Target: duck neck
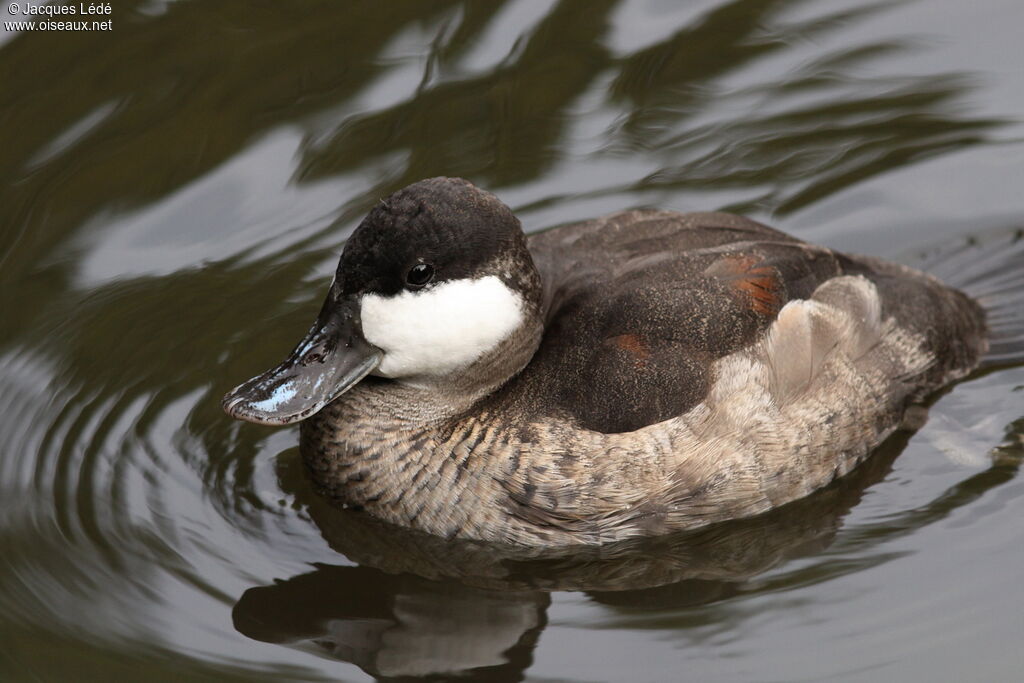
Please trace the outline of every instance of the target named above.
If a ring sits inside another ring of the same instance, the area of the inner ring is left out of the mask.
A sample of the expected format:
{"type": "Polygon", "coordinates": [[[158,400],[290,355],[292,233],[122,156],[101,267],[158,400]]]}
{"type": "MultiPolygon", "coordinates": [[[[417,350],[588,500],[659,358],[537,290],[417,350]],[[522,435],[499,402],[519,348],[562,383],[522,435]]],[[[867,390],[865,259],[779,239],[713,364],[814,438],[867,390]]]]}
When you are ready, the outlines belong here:
{"type": "Polygon", "coordinates": [[[301,424],[301,452],[313,479],[322,492],[343,503],[372,510],[376,516],[398,523],[408,523],[408,518],[423,514],[417,523],[434,533],[448,534],[463,530],[468,521],[451,512],[463,495],[497,501],[502,493],[495,484],[504,459],[482,455],[477,419],[463,420],[485,410],[481,404],[528,363],[538,345],[542,329],[538,322],[520,330],[468,368],[462,377],[444,384],[419,386],[396,380],[368,378],[301,424]]]}

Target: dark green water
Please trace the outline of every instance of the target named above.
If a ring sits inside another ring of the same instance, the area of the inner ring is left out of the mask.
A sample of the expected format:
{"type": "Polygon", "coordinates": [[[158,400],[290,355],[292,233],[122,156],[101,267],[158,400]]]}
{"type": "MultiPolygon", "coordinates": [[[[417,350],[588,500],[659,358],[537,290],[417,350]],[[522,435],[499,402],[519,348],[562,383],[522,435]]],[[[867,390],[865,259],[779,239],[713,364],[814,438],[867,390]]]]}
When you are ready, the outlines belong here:
{"type": "Polygon", "coordinates": [[[876,255],[904,255],[1024,222],[1024,8],[1017,0],[885,2],[862,0],[611,1],[165,2],[114,2],[110,32],[0,31],[0,679],[16,681],[405,679],[431,675],[472,680],[600,681],[1016,680],[1024,666],[1024,486],[1017,474],[1024,432],[1024,367],[1001,369],[961,383],[936,401],[924,430],[892,441],[847,482],[761,519],[582,557],[543,561],[408,536],[329,508],[309,492],[297,454],[297,432],[231,422],[217,407],[225,390],[282,358],[315,315],[344,238],[376,199],[423,176],[462,175],[499,194],[531,229],[638,205],[741,211],[813,241],[876,255]]]}

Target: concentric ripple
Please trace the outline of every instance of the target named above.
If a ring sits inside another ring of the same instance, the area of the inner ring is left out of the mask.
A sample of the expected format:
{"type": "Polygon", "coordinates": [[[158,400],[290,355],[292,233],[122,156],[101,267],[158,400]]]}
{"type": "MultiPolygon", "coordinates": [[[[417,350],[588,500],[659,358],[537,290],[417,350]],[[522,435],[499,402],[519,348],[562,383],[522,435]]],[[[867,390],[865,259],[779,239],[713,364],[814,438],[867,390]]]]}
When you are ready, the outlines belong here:
{"type": "MultiPolygon", "coordinates": [[[[262,547],[269,535],[294,536],[299,542],[274,544],[282,550],[294,545],[298,558],[316,557],[316,536],[297,533],[303,526],[293,510],[258,492],[277,489],[273,465],[276,445],[295,438],[286,432],[233,440],[229,445],[236,457],[210,458],[221,448],[209,448],[209,440],[238,429],[221,417],[208,383],[189,388],[188,383],[200,379],[191,373],[188,381],[176,381],[168,359],[150,356],[152,348],[135,342],[132,335],[145,335],[146,316],[135,315],[134,328],[97,347],[90,343],[88,322],[106,297],[77,303],[81,314],[63,317],[59,331],[39,326],[28,337],[62,339],[59,355],[42,343],[36,351],[8,352],[0,362],[5,371],[0,381],[0,405],[5,437],[0,465],[0,488],[7,503],[0,514],[7,580],[0,584],[0,602],[16,634],[42,630],[74,641],[83,637],[103,647],[160,657],[161,653],[186,651],[216,661],[219,673],[231,674],[232,639],[209,634],[209,624],[228,611],[241,590],[271,570],[262,547]]],[[[131,309],[130,294],[121,293],[112,304],[131,309]]],[[[291,564],[273,563],[276,571],[291,564]]]]}

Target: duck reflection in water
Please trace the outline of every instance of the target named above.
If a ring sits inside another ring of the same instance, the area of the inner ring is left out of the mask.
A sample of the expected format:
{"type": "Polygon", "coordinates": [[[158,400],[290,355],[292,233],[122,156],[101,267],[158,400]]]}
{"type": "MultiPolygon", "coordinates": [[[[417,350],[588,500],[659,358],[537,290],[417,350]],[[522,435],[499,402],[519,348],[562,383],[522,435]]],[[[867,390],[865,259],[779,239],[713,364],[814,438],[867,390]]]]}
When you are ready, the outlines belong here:
{"type": "Polygon", "coordinates": [[[235,627],[245,635],[261,641],[312,646],[320,652],[354,664],[373,676],[385,678],[472,672],[487,680],[519,680],[519,673],[531,664],[532,651],[543,627],[550,594],[540,591],[500,591],[475,589],[451,580],[436,582],[408,574],[391,575],[372,568],[320,565],[316,570],[271,586],[252,588],[245,593],[234,610],[235,627]]]}
{"type": "Polygon", "coordinates": [[[356,664],[366,672],[383,679],[457,674],[467,680],[522,680],[545,624],[552,591],[580,591],[609,609],[664,611],[703,605],[739,595],[775,590],[816,577],[862,569],[864,565],[846,566],[829,556],[852,553],[871,561],[870,547],[925,526],[1014,477],[1021,458],[1024,419],[1012,424],[1005,445],[993,451],[993,466],[959,483],[928,504],[838,536],[843,519],[868,488],[885,477],[910,435],[898,432],[862,467],[820,492],[756,518],[725,523],[694,532],[594,548],[560,555],[552,551],[493,546],[477,542],[452,542],[385,524],[357,512],[339,509],[301,485],[301,475],[293,489],[331,547],[361,566],[317,565],[314,571],[246,591],[233,610],[235,629],[256,640],[300,647],[356,664]],[[817,554],[828,549],[820,561],[766,581],[752,579],[792,559],[817,554]]]}

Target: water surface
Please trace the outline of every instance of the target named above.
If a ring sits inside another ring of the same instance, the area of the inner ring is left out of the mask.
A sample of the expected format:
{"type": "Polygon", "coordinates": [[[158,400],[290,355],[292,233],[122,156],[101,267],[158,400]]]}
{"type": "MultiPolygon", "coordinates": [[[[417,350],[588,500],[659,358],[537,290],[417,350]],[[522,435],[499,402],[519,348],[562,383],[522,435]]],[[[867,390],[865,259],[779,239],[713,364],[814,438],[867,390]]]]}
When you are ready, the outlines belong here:
{"type": "Polygon", "coordinates": [[[829,246],[913,261],[918,252],[1024,223],[1024,84],[1019,37],[1024,11],[1016,0],[885,2],[838,0],[431,1],[263,3],[259,2],[117,2],[111,32],[1,32],[0,37],[0,599],[0,678],[7,680],[358,680],[457,676],[470,680],[921,680],[1009,680],[1019,677],[1024,619],[1024,487],[1017,475],[1024,436],[1024,368],[1003,368],[977,375],[938,397],[923,430],[895,436],[853,476],[811,498],[755,520],[557,560],[440,543],[333,509],[313,495],[303,475],[295,428],[271,429],[233,422],[220,412],[218,398],[233,385],[282,359],[315,315],[344,240],[374,201],[410,182],[434,175],[462,175],[500,195],[531,229],[635,206],[738,211],[829,246]]]}

